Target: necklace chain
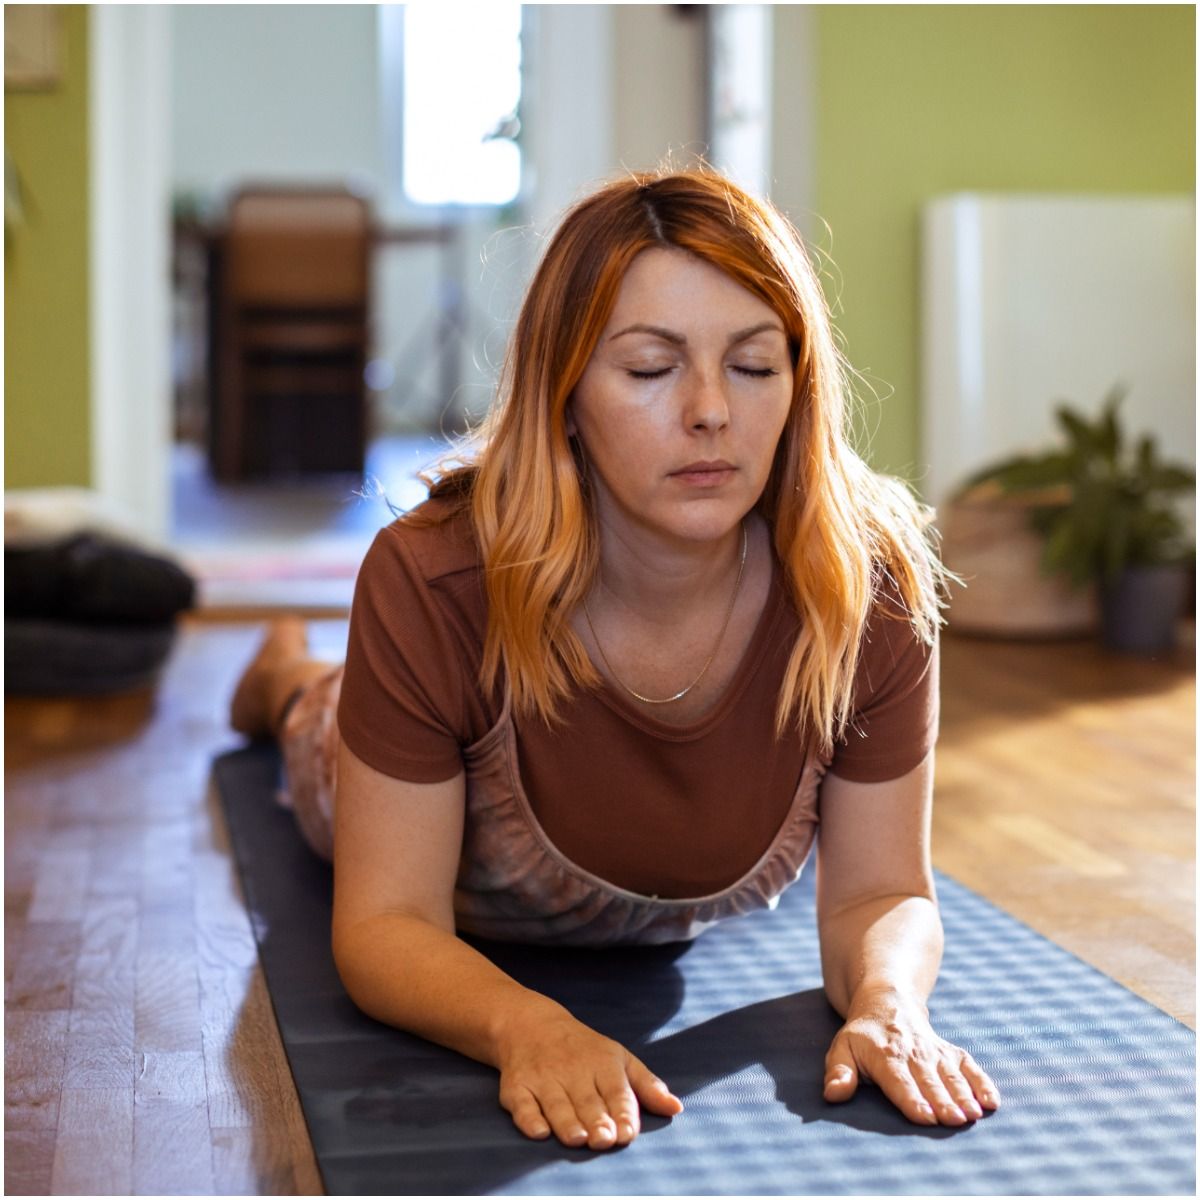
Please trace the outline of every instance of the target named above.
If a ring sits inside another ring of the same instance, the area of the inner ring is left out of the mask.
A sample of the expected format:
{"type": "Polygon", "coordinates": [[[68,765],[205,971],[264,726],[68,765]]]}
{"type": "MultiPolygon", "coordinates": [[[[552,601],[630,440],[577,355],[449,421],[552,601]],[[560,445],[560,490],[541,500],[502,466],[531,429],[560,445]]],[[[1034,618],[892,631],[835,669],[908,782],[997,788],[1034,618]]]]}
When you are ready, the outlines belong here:
{"type": "Polygon", "coordinates": [[[740,590],[747,556],[748,539],[744,518],[741,525],[742,535],[740,561],[735,585],[716,644],[701,670],[692,683],[674,695],[663,699],[654,699],[641,695],[622,681],[615,671],[604,650],[591,619],[586,600],[583,605],[586,620],[602,659],[613,679],[627,692],[641,702],[654,705],[672,703],[685,697],[703,678],[719,650],[731,619],[740,590]]]}

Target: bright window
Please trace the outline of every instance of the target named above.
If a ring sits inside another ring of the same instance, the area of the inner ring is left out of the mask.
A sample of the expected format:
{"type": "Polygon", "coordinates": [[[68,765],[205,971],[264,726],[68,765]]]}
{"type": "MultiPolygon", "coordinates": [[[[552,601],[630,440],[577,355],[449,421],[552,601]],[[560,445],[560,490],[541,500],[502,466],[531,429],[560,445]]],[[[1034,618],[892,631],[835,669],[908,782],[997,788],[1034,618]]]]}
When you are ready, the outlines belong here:
{"type": "Polygon", "coordinates": [[[521,154],[516,140],[521,81],[521,4],[492,1],[467,7],[454,4],[418,3],[403,7],[403,176],[405,196],[413,203],[431,205],[503,205],[515,199],[520,188],[521,154]]]}

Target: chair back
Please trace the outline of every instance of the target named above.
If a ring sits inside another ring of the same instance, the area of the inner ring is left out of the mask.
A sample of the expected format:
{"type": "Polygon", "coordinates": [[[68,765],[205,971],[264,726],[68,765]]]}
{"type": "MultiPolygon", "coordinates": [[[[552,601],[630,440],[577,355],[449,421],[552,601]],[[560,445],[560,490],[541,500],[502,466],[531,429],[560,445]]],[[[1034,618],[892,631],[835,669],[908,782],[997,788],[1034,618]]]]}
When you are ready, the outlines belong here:
{"type": "Polygon", "coordinates": [[[368,201],[342,188],[308,189],[255,187],[239,190],[230,206],[227,231],[227,276],[230,299],[239,307],[294,308],[334,308],[365,305],[368,291],[370,212],[368,201]]]}

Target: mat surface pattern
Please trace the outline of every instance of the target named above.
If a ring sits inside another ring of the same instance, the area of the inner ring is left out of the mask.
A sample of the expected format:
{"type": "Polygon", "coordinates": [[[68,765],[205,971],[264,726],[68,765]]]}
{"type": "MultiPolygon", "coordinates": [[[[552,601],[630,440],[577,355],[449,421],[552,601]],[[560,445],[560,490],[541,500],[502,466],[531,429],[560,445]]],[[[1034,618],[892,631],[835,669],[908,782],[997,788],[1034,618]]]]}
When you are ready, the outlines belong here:
{"type": "Polygon", "coordinates": [[[509,974],[563,1002],[582,1020],[628,1046],[669,1082],[686,1107],[673,1121],[646,1117],[642,1135],[625,1150],[598,1154],[522,1138],[498,1103],[495,1071],[372,1020],[354,1008],[339,983],[329,948],[332,873],[303,845],[290,814],[273,803],[279,768],[274,747],[256,746],[218,758],[215,768],[268,986],[326,1188],[332,1194],[1172,1194],[1195,1192],[1195,1037],[1189,1029],[943,875],[936,877],[947,941],[942,973],[929,1005],[935,1030],[970,1051],[999,1084],[1003,1108],[959,1130],[913,1126],[871,1085],[840,1106],[822,1100],[823,1057],[841,1022],[822,995],[811,863],[777,908],[717,926],[688,947],[556,952],[475,942],[509,974]]]}

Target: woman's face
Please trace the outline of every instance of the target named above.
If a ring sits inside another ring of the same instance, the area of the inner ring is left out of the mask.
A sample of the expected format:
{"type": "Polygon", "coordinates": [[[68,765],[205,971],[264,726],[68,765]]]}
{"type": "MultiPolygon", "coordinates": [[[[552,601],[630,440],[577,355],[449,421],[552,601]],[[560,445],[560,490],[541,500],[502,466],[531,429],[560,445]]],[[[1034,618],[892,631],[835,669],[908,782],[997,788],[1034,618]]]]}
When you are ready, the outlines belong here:
{"type": "Polygon", "coordinates": [[[637,255],[624,277],[609,321],[567,407],[567,429],[582,442],[602,527],[631,526],[689,541],[716,540],[729,533],[757,501],[763,491],[792,401],[793,371],[782,321],[769,306],[709,263],[678,249],[652,248],[637,255]]]}

